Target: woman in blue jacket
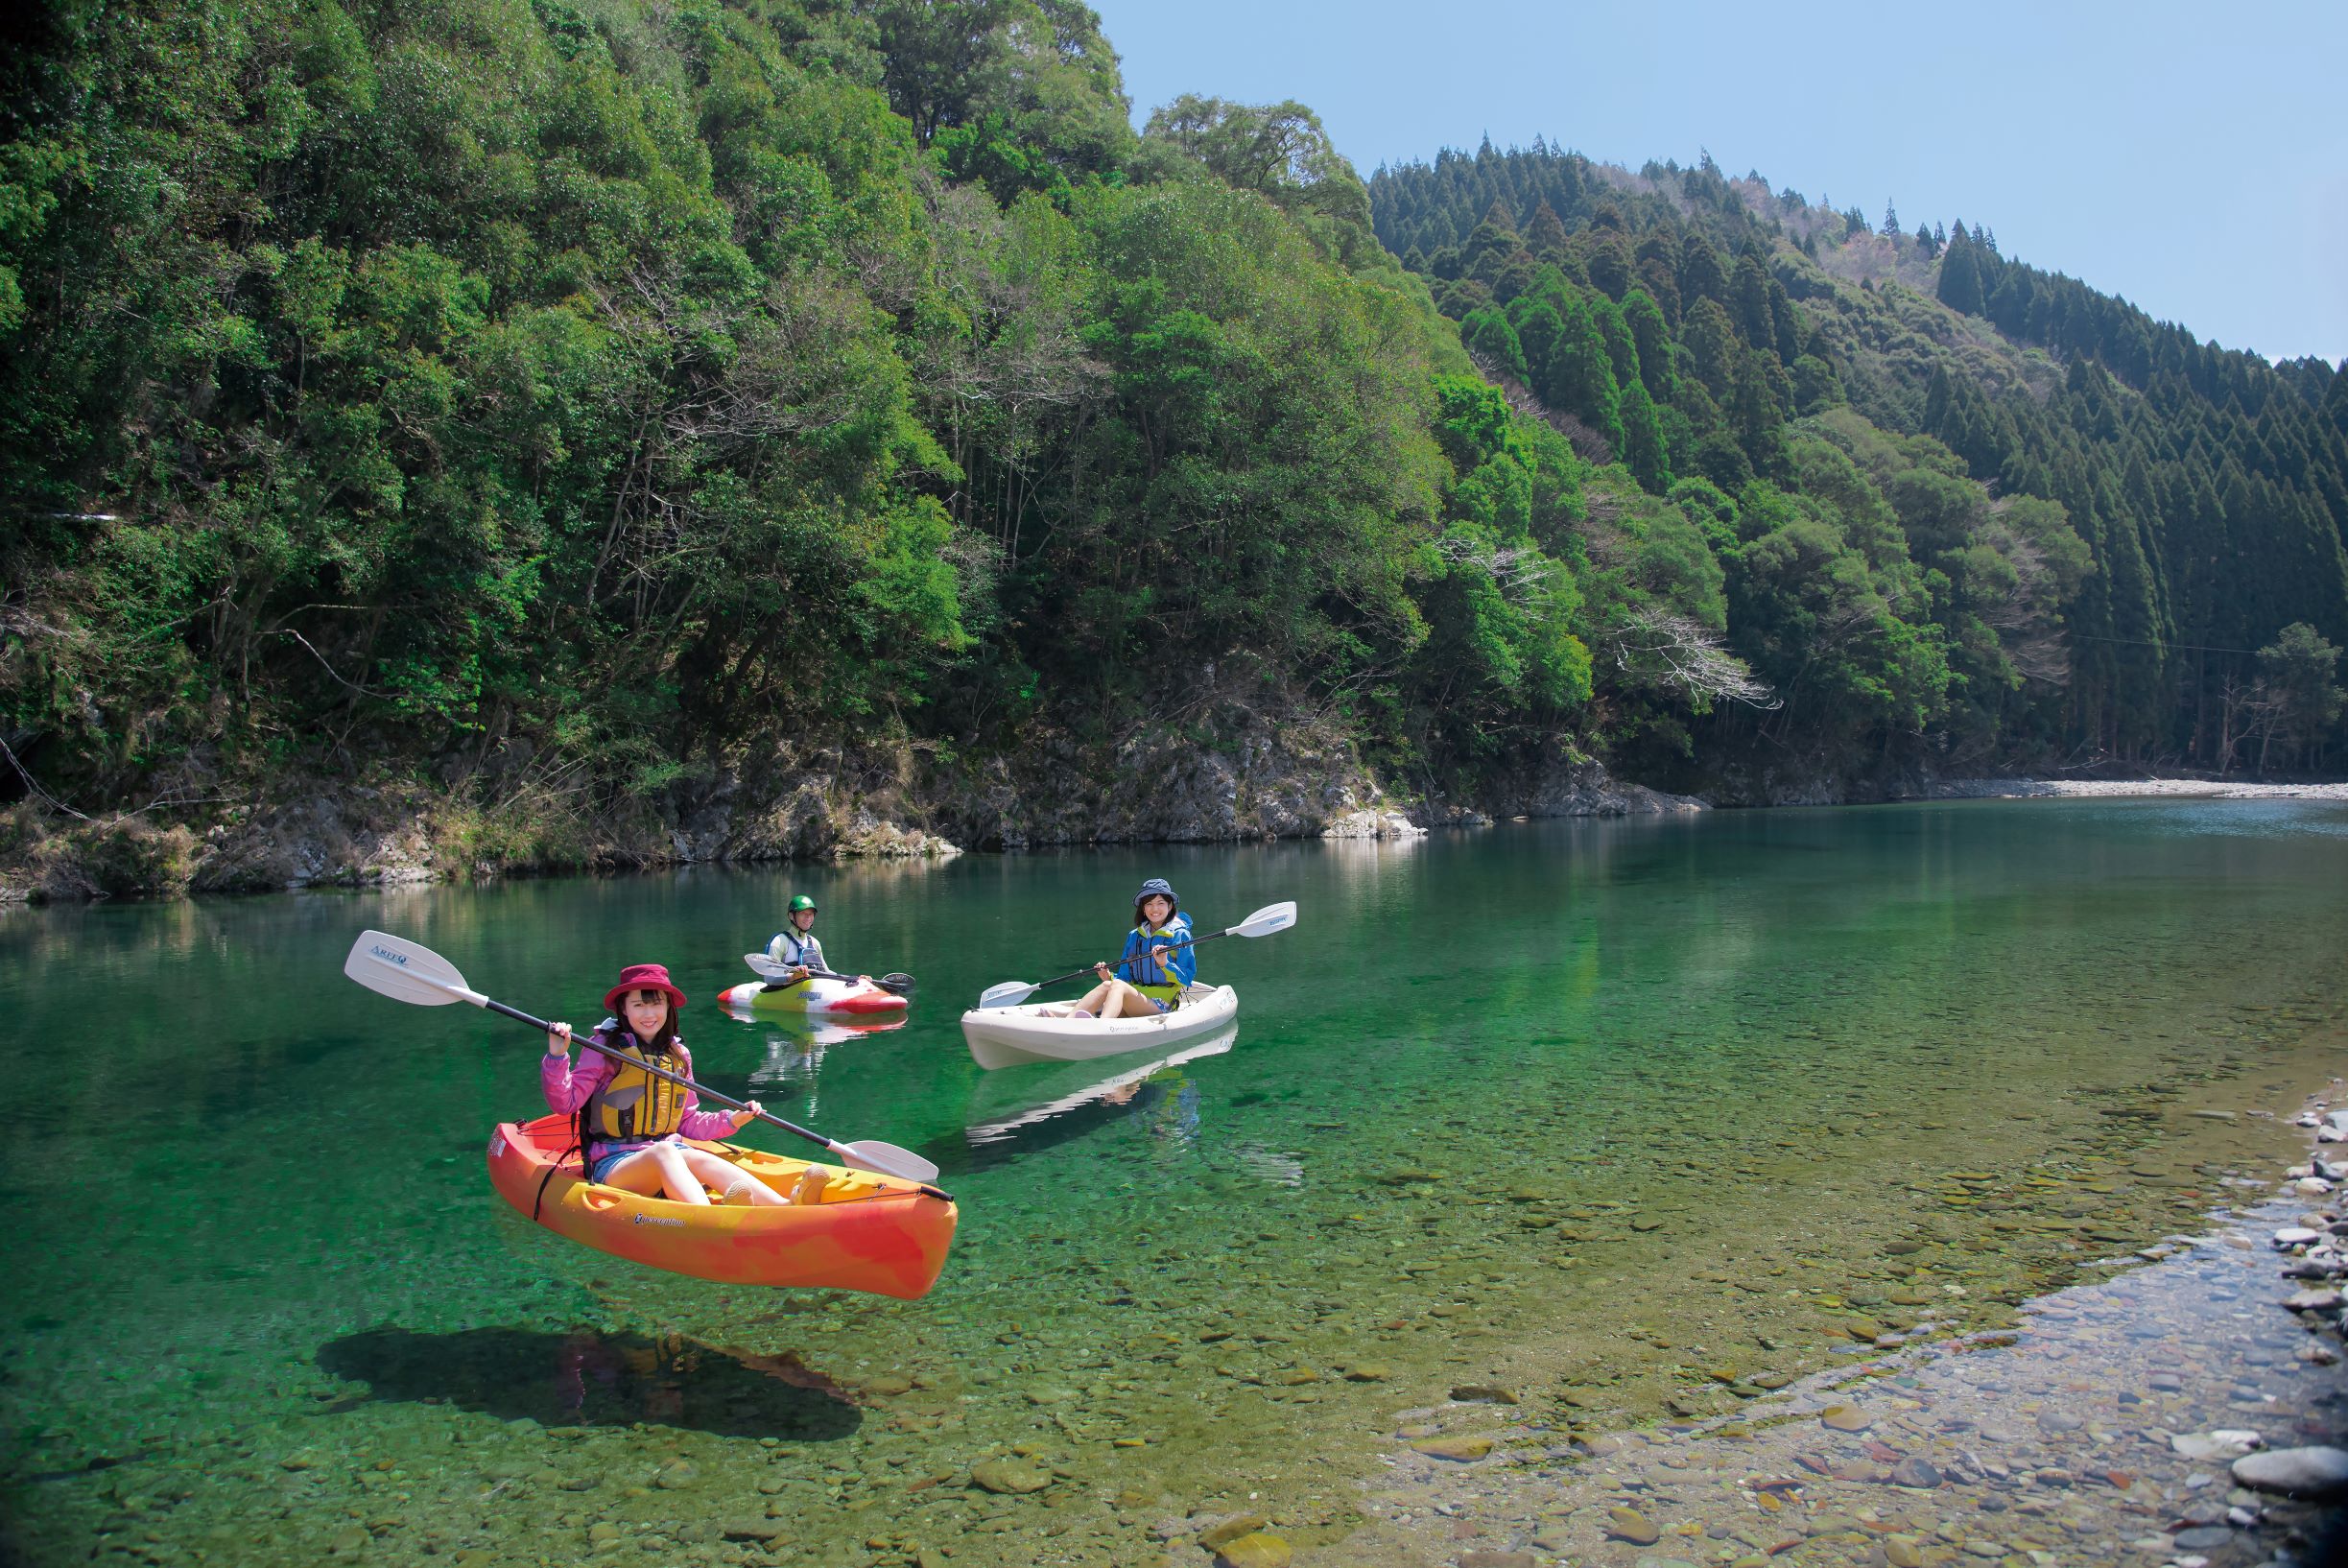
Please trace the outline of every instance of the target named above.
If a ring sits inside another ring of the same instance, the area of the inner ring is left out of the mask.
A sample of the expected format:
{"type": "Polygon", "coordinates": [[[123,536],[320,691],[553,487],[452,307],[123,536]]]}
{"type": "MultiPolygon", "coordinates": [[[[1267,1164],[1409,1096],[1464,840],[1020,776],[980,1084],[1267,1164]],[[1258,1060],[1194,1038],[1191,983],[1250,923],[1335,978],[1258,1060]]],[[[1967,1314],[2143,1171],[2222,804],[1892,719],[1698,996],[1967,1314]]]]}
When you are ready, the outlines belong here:
{"type": "Polygon", "coordinates": [[[1146,881],[1135,899],[1133,927],[1127,936],[1122,957],[1114,969],[1104,963],[1095,965],[1101,983],[1075,1005],[1072,1012],[1108,1019],[1166,1012],[1179,1007],[1182,991],[1196,981],[1196,948],[1174,945],[1191,940],[1191,927],[1171,886],[1162,878],[1146,881]]]}

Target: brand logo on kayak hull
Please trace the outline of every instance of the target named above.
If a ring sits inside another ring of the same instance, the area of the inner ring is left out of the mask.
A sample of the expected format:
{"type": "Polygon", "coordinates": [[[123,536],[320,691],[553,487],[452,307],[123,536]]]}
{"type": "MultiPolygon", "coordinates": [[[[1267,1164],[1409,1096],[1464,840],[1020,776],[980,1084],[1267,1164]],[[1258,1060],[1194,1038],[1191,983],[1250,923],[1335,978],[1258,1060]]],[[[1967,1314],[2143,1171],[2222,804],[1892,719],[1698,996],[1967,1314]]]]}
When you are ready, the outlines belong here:
{"type": "Polygon", "coordinates": [[[685,1223],[682,1219],[676,1218],[638,1213],[631,1216],[631,1223],[640,1225],[649,1224],[679,1228],[684,1228],[685,1223]]]}

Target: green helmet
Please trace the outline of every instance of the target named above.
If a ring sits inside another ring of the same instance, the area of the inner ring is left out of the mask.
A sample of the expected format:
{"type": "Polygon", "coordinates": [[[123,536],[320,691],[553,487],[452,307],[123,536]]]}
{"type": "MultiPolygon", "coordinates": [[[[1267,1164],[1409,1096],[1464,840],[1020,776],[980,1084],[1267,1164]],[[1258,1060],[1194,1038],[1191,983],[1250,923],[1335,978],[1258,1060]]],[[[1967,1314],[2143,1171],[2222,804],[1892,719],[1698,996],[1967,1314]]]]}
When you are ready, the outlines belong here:
{"type": "Polygon", "coordinates": [[[803,911],[815,911],[818,907],[814,899],[804,893],[794,895],[787,904],[788,912],[794,914],[803,911]]]}

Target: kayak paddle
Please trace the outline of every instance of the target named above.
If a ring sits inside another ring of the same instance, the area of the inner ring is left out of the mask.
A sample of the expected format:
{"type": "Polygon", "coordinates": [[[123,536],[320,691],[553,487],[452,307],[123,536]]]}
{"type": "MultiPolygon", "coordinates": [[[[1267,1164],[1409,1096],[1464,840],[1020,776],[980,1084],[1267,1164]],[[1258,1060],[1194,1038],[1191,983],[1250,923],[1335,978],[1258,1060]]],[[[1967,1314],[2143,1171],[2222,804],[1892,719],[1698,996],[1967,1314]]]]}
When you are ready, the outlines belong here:
{"type": "MultiPolygon", "coordinates": [[[[1230,936],[1261,938],[1293,926],[1296,922],[1296,905],[1293,900],[1259,909],[1240,924],[1222,931],[1167,945],[1168,952],[1230,936]]],[[[985,989],[979,1000],[978,1009],[986,1010],[1015,1005],[1041,989],[1095,972],[1088,966],[1043,983],[1004,982],[985,989]]]]}
{"type": "MultiPolygon", "coordinates": [[[[780,987],[798,983],[792,971],[795,966],[784,963],[765,954],[744,954],[745,963],[771,986],[780,987]]],[[[901,972],[893,972],[876,978],[874,983],[882,988],[901,996],[910,994],[916,985],[913,976],[901,972]]],[[[808,977],[839,980],[853,984],[858,978],[824,969],[809,968],[808,977]]]]}
{"type": "MultiPolygon", "coordinates": [[[[371,990],[413,1005],[437,1006],[466,1002],[551,1034],[550,1023],[471,989],[455,966],[432,950],[390,934],[369,930],[359,935],[345,961],[344,974],[371,990]]],[[[916,1182],[928,1195],[951,1201],[950,1197],[931,1185],[939,1173],[936,1164],[899,1146],[871,1139],[844,1145],[761,1110],[757,1118],[822,1147],[844,1164],[916,1182]]],[[[573,1034],[580,1044],[694,1091],[701,1097],[735,1109],[747,1109],[747,1104],[714,1091],[683,1076],[645,1062],[628,1058],[584,1035],[573,1034]]]]}

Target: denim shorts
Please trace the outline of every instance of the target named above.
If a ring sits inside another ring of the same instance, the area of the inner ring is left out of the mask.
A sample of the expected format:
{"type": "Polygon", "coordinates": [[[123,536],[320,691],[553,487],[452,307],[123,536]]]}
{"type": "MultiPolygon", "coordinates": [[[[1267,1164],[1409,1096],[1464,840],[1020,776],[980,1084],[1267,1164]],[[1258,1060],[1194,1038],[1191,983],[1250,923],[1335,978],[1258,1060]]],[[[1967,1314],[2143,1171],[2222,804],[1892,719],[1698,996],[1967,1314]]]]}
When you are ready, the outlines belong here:
{"type": "Polygon", "coordinates": [[[671,1134],[667,1139],[647,1140],[608,1143],[603,1146],[605,1151],[592,1161],[589,1172],[589,1181],[603,1182],[610,1169],[621,1161],[659,1142],[682,1143],[681,1135],[671,1134]]]}

